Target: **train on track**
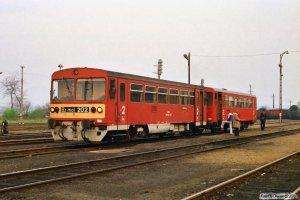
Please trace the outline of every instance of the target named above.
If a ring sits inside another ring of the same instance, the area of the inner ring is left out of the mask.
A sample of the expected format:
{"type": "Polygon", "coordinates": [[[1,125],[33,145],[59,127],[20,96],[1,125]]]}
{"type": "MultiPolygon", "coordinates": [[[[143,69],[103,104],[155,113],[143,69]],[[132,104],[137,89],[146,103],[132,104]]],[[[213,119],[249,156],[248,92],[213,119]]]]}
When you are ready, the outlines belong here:
{"type": "Polygon", "coordinates": [[[226,121],[228,112],[234,112],[239,109],[239,116],[241,120],[241,129],[247,128],[248,126],[256,121],[256,97],[253,95],[208,87],[146,77],[94,68],[68,68],[53,73],[51,78],[50,107],[50,116],[48,123],[55,141],[69,140],[86,141],[93,143],[98,143],[105,140],[112,141],[118,138],[124,138],[128,139],[158,135],[190,134],[197,133],[209,128],[213,132],[220,128],[222,121],[226,121]]]}

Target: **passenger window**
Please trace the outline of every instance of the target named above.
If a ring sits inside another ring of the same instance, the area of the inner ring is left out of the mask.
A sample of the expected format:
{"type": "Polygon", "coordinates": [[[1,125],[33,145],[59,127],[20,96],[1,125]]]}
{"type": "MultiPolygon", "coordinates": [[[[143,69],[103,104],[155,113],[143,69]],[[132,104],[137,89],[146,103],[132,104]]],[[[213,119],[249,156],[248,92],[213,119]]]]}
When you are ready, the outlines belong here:
{"type": "Polygon", "coordinates": [[[179,91],[176,89],[170,89],[170,104],[178,104],[179,102],[179,91]]]}
{"type": "Polygon", "coordinates": [[[115,79],[110,79],[110,99],[113,100],[115,99],[116,90],[115,79]]]}
{"type": "MultiPolygon", "coordinates": [[[[191,91],[190,94],[190,105],[195,105],[195,92],[191,91]]],[[[199,95],[198,94],[198,96],[199,96],[199,95]]],[[[198,103],[197,104],[198,106],[198,103]]]]}
{"type": "Polygon", "coordinates": [[[145,97],[145,102],[148,103],[155,103],[156,101],[156,87],[152,86],[146,86],[145,97]]]}
{"type": "Polygon", "coordinates": [[[213,94],[211,92],[207,92],[206,95],[206,105],[208,106],[212,106],[213,98],[213,94]]]}
{"type": "Polygon", "coordinates": [[[188,103],[188,91],[181,91],[180,100],[182,105],[187,105],[188,103]]]}
{"type": "Polygon", "coordinates": [[[143,102],[143,85],[141,84],[136,84],[132,83],[130,87],[130,96],[131,102],[143,102]]]}
{"type": "Polygon", "coordinates": [[[125,90],[125,83],[120,83],[120,101],[123,102],[125,101],[125,93],[126,95],[125,90]]]}
{"type": "Polygon", "coordinates": [[[166,88],[158,88],[158,103],[164,104],[168,103],[167,102],[168,89],[166,88]]]}

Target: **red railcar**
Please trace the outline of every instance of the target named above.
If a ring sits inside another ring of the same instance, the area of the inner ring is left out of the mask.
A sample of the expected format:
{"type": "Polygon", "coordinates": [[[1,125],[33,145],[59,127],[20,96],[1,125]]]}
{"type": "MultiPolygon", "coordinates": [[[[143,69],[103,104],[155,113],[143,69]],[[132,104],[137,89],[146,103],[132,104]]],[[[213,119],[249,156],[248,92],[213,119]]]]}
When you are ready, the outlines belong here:
{"type": "Polygon", "coordinates": [[[55,140],[87,140],[91,142],[99,142],[105,139],[110,139],[121,136],[125,136],[129,138],[141,136],[148,136],[152,134],[162,134],[167,133],[171,134],[195,130],[205,125],[203,100],[204,92],[204,87],[182,83],[151,78],[91,68],[72,68],[55,72],[52,76],[50,115],[49,124],[52,130],[52,135],[55,140]]]}
{"type": "Polygon", "coordinates": [[[214,133],[216,128],[220,128],[220,126],[223,121],[227,121],[227,117],[229,112],[233,113],[238,111],[238,114],[241,121],[241,130],[242,130],[252,124],[256,121],[256,98],[254,95],[250,95],[245,93],[241,93],[225,90],[227,89],[217,89],[209,87],[205,87],[205,92],[206,94],[205,103],[207,106],[206,111],[207,121],[211,128],[214,133]]]}
{"type": "Polygon", "coordinates": [[[253,122],[256,115],[256,101],[255,96],[221,90],[200,86],[128,74],[109,71],[93,68],[71,68],[54,72],[52,76],[51,90],[49,126],[51,130],[54,140],[84,140],[96,143],[106,139],[111,140],[117,137],[124,137],[128,138],[141,137],[146,137],[155,134],[193,133],[209,125],[213,132],[222,121],[226,120],[227,112],[239,109],[242,122],[242,127],[246,127],[253,122]]]}

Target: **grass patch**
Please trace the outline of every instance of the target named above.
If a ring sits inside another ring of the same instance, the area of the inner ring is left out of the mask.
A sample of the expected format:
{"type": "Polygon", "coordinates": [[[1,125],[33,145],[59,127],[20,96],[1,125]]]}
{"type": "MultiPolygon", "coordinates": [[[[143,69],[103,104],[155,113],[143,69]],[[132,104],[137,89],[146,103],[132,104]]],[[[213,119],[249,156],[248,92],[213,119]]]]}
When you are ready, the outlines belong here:
{"type": "MultiPolygon", "coordinates": [[[[24,120],[7,120],[7,121],[9,125],[16,124],[24,124],[22,123],[27,124],[47,124],[47,120],[49,119],[26,119],[24,120]]],[[[3,120],[2,118],[1,123],[3,120]]]]}

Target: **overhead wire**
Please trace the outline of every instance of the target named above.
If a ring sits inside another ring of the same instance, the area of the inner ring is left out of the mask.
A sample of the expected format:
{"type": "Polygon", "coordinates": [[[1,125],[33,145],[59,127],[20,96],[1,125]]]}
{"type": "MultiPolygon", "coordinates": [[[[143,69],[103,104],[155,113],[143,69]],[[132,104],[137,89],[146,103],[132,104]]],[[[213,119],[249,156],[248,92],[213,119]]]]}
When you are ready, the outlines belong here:
{"type": "MultiPolygon", "coordinates": [[[[195,54],[191,54],[191,56],[203,57],[214,58],[230,58],[247,57],[264,56],[276,55],[280,55],[282,53],[262,53],[260,54],[249,54],[233,55],[207,55],[195,54]]],[[[300,51],[296,50],[297,51],[288,51],[294,53],[300,52],[300,51]]]]}

